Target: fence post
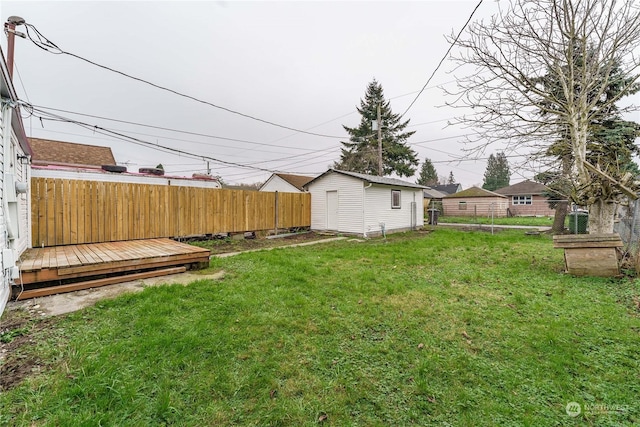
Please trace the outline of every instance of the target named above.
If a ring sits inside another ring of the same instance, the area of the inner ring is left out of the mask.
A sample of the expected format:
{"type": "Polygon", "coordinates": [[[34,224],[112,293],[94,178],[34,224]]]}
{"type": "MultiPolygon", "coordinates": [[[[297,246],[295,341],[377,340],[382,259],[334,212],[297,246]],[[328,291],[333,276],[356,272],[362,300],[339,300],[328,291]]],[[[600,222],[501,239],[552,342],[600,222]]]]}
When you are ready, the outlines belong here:
{"type": "Polygon", "coordinates": [[[635,226],[638,216],[638,202],[640,199],[636,199],[634,202],[632,222],[631,223],[630,230],[630,234],[629,241],[627,247],[627,251],[631,251],[634,238],[635,230],[635,226]]]}
{"type": "Polygon", "coordinates": [[[278,191],[275,191],[275,202],[274,217],[275,235],[278,235],[278,231],[279,213],[279,195],[278,191]]]}

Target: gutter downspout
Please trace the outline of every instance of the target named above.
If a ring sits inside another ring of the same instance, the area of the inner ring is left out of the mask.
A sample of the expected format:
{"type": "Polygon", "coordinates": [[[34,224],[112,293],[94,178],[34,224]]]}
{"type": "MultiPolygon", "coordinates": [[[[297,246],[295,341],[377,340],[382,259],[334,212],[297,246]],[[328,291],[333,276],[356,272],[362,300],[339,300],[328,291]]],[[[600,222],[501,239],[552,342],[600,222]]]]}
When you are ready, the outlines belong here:
{"type": "Polygon", "coordinates": [[[363,186],[363,206],[362,211],[363,219],[362,217],[363,233],[363,238],[367,238],[366,227],[366,189],[370,188],[373,184],[371,181],[368,186],[363,186]]]}

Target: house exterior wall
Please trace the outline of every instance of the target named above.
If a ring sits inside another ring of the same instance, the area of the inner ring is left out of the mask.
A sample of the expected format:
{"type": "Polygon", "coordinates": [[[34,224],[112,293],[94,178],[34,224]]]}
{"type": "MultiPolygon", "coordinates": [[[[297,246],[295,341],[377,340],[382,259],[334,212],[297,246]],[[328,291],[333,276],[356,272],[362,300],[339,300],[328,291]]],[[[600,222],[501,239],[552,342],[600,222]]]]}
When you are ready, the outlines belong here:
{"type": "MultiPolygon", "coordinates": [[[[0,283],[0,316],[3,312],[11,292],[11,284],[9,275],[7,273],[7,268],[11,267],[4,264],[4,261],[0,253],[0,261],[2,269],[2,279],[0,283]]],[[[5,114],[0,114],[0,194],[0,204],[4,204],[5,197],[4,190],[4,164],[5,160],[4,155],[4,138],[1,137],[4,133],[6,124],[5,122],[5,114]]],[[[5,210],[3,206],[0,206],[0,247],[3,249],[7,247],[5,210]]]]}
{"type": "Polygon", "coordinates": [[[81,180],[91,181],[133,183],[140,184],[163,185],[180,186],[200,188],[221,188],[220,182],[212,180],[202,180],[186,178],[162,176],[152,176],[139,174],[116,173],[96,171],[89,171],[81,169],[56,169],[44,167],[32,167],[31,176],[35,178],[55,178],[81,180]]]}
{"type": "Polygon", "coordinates": [[[422,189],[381,185],[375,184],[365,190],[365,232],[367,236],[382,234],[382,223],[384,223],[385,232],[403,231],[411,229],[412,225],[416,227],[422,227],[424,223],[423,193],[422,189]],[[400,208],[392,208],[392,199],[391,190],[400,190],[400,208]],[[415,210],[412,210],[412,205],[415,201],[415,210]],[[414,217],[412,221],[412,214],[414,217]]]}
{"type": "Polygon", "coordinates": [[[510,206],[511,198],[491,197],[452,197],[450,198],[443,198],[442,202],[443,210],[443,215],[448,216],[490,216],[493,210],[493,217],[503,217],[507,216],[507,210],[510,206]],[[461,203],[464,203],[465,209],[461,209],[461,203]]]}
{"type": "Polygon", "coordinates": [[[538,195],[531,195],[532,203],[529,205],[524,205],[520,204],[514,205],[512,196],[509,196],[509,209],[512,215],[517,216],[552,216],[555,214],[555,210],[550,208],[548,201],[544,196],[538,195]]]}
{"type": "Polygon", "coordinates": [[[19,259],[23,252],[30,247],[31,237],[31,210],[30,208],[31,202],[29,194],[30,180],[30,165],[25,161],[23,164],[18,158],[25,155],[14,134],[12,137],[12,142],[16,150],[16,158],[12,159],[15,163],[15,181],[18,183],[24,183],[27,187],[27,193],[22,193],[17,195],[18,201],[18,221],[19,237],[14,242],[14,248],[16,252],[16,258],[19,259]]]}
{"type": "Polygon", "coordinates": [[[337,191],[338,199],[338,230],[333,230],[346,233],[362,234],[364,225],[363,222],[363,196],[364,182],[359,179],[336,173],[331,173],[310,184],[308,188],[311,195],[311,230],[328,230],[327,225],[327,197],[326,193],[329,191],[337,191]]]}
{"type": "Polygon", "coordinates": [[[280,177],[274,174],[260,189],[259,191],[266,192],[274,192],[276,191],[280,192],[299,193],[302,192],[297,188],[286,181],[280,177]]]}

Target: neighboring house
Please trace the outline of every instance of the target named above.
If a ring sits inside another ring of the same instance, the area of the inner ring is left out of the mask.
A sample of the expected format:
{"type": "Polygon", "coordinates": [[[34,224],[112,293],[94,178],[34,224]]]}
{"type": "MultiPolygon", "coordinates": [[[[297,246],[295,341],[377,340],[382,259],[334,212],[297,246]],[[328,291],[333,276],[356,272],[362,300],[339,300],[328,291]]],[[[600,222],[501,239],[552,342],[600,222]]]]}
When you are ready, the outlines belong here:
{"type": "Polygon", "coordinates": [[[489,217],[493,215],[495,217],[503,217],[507,216],[507,210],[509,207],[509,197],[477,187],[473,187],[466,190],[449,195],[443,198],[442,202],[443,208],[443,214],[447,216],[478,216],[489,217]]]}
{"type": "Polygon", "coordinates": [[[259,191],[266,192],[291,192],[293,193],[304,192],[304,186],[314,178],[309,176],[278,173],[274,173],[259,189],[259,191]]]}
{"type": "Polygon", "coordinates": [[[503,188],[495,190],[496,193],[501,194],[510,198],[509,214],[513,216],[554,216],[555,210],[550,208],[548,200],[544,194],[549,191],[545,185],[529,180],[528,180],[503,188]]]}
{"type": "Polygon", "coordinates": [[[78,180],[106,182],[178,186],[204,188],[222,188],[221,184],[217,179],[207,176],[196,175],[192,178],[163,175],[146,174],[131,172],[110,172],[102,169],[87,167],[87,168],[67,166],[58,166],[54,165],[44,166],[40,166],[32,165],[32,176],[35,178],[54,178],[78,180]]]}
{"type": "Polygon", "coordinates": [[[311,194],[311,230],[329,231],[366,236],[370,236],[413,229],[424,226],[423,199],[423,186],[396,179],[331,169],[307,183],[304,188],[311,194]]]}
{"type": "Polygon", "coordinates": [[[29,142],[33,153],[32,164],[40,166],[52,165],[88,168],[100,168],[104,165],[108,165],[115,166],[116,164],[111,148],[107,147],[35,138],[29,138],[29,142]]]}
{"type": "Polygon", "coordinates": [[[423,191],[424,203],[424,208],[426,209],[430,208],[442,210],[442,200],[447,194],[439,191],[429,187],[423,191]]]}
{"type": "Polygon", "coordinates": [[[462,191],[462,187],[460,183],[456,184],[436,185],[429,187],[432,189],[448,195],[456,193],[462,191]]]}
{"type": "Polygon", "coordinates": [[[11,81],[4,55],[0,49],[0,87],[1,103],[0,126],[1,130],[0,143],[0,186],[2,190],[0,198],[0,245],[2,249],[0,260],[2,264],[2,280],[0,284],[0,315],[3,312],[11,292],[11,286],[19,276],[17,261],[30,244],[30,237],[31,229],[30,200],[28,196],[30,177],[29,160],[31,156],[31,152],[17,104],[18,99],[11,81]]]}

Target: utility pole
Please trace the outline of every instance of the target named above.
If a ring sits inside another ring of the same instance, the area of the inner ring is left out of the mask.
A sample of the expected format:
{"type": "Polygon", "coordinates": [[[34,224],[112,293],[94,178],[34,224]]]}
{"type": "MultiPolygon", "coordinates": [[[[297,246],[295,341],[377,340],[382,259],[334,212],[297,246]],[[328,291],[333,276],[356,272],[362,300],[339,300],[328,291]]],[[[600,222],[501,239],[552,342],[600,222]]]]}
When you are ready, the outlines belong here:
{"type": "Polygon", "coordinates": [[[8,48],[7,57],[7,66],[10,80],[13,80],[14,56],[15,36],[16,35],[25,39],[26,35],[15,30],[17,25],[22,25],[26,22],[23,18],[16,16],[10,16],[7,21],[4,25],[8,41],[7,48],[8,48]]]}
{"type": "Polygon", "coordinates": [[[381,118],[381,107],[379,102],[377,109],[377,113],[378,147],[378,175],[383,177],[383,172],[382,141],[381,118]]]}

